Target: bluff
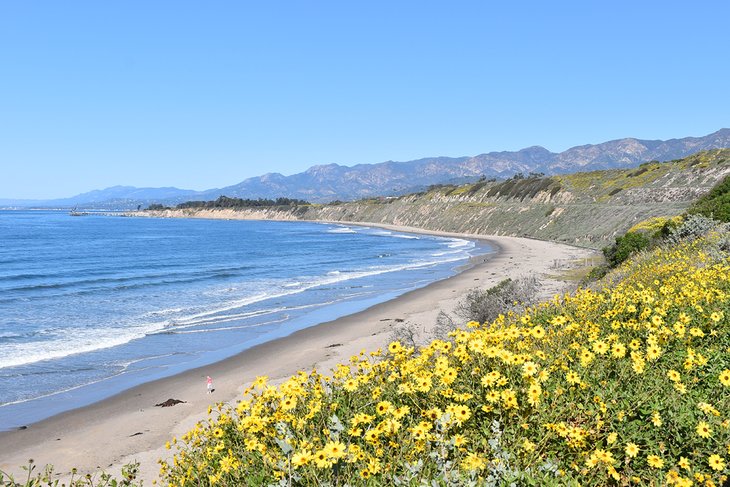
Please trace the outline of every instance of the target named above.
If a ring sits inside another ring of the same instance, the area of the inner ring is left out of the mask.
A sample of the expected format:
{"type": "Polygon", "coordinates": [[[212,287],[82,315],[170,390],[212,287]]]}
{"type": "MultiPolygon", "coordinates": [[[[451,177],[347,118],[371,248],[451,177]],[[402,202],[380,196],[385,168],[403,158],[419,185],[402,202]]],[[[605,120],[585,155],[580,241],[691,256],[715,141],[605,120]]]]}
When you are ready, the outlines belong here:
{"type": "Polygon", "coordinates": [[[599,249],[638,222],[654,217],[670,217],[682,213],[693,202],[730,174],[730,148],[701,152],[683,159],[662,163],[656,162],[644,163],[637,168],[594,171],[546,177],[513,178],[505,181],[484,181],[463,185],[440,185],[423,192],[397,197],[368,199],[350,202],[239,210],[209,209],[203,210],[183,209],[137,212],[131,214],[144,216],[289,220],[377,223],[417,227],[430,230],[489,235],[523,236],[567,243],[599,249]]]}

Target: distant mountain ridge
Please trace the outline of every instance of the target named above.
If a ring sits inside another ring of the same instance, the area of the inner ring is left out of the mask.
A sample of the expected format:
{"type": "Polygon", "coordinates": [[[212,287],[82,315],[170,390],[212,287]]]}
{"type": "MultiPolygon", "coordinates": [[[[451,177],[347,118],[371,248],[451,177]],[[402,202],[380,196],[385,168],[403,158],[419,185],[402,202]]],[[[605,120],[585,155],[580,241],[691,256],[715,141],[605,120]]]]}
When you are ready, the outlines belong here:
{"type": "Polygon", "coordinates": [[[666,161],[683,158],[703,150],[730,148],[730,129],[724,128],[706,136],[665,140],[644,140],[633,138],[623,138],[602,143],[577,146],[556,154],[538,145],[515,151],[492,152],[469,157],[433,157],[404,162],[389,161],[375,164],[360,164],[349,167],[336,164],[316,165],[301,173],[287,176],[277,173],[270,173],[247,179],[237,184],[218,189],[196,191],[173,188],[139,188],[118,186],[57,200],[37,201],[0,200],[0,206],[47,206],[51,207],[88,206],[125,209],[152,203],[175,204],[189,200],[212,200],[221,195],[249,199],[286,197],[321,202],[407,194],[434,184],[470,182],[482,176],[501,178],[512,176],[516,173],[543,173],[551,175],[598,169],[630,168],[651,160],[666,161]]]}

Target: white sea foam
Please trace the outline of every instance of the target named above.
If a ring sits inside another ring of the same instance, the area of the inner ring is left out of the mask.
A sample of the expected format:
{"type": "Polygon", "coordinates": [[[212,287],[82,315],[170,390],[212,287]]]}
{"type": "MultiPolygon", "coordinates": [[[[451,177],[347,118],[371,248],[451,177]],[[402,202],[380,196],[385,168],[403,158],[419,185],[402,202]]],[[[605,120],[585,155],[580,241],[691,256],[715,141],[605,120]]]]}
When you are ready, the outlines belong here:
{"type": "Polygon", "coordinates": [[[467,248],[465,247],[473,248],[476,244],[472,241],[461,239],[449,239],[447,245],[448,247],[453,248],[467,248]]]}
{"type": "MultiPolygon", "coordinates": [[[[396,265],[374,266],[368,269],[355,271],[330,271],[326,275],[312,278],[306,281],[301,279],[276,283],[262,283],[258,291],[248,288],[255,293],[238,299],[228,300],[221,305],[184,315],[186,308],[175,307],[144,313],[140,324],[89,329],[78,329],[54,330],[57,335],[54,340],[4,344],[0,352],[0,368],[12,367],[115,347],[149,335],[163,333],[199,333],[205,331],[193,328],[203,326],[208,330],[232,329],[253,326],[249,324],[232,327],[208,328],[213,325],[239,320],[244,320],[284,311],[281,307],[261,310],[243,311],[246,307],[259,302],[300,293],[321,286],[331,285],[346,281],[406,270],[424,268],[439,264],[461,260],[468,256],[468,249],[474,246],[473,242],[461,239],[447,239],[444,244],[451,250],[433,253],[427,259],[396,265]],[[146,321],[149,318],[169,318],[162,320],[146,321]]],[[[414,236],[393,234],[397,238],[419,238],[414,236]]],[[[343,228],[336,228],[337,233],[342,233],[343,228]]],[[[347,226],[348,233],[354,232],[347,226]]],[[[323,303],[317,303],[312,306],[318,306],[323,303]]]]}
{"type": "Polygon", "coordinates": [[[338,227],[327,230],[327,233],[346,234],[350,234],[357,233],[356,231],[349,227],[338,227]]]}
{"type": "Polygon", "coordinates": [[[453,255],[460,254],[463,252],[460,250],[453,250],[451,251],[444,251],[432,253],[430,255],[434,257],[438,257],[448,255],[453,255]]]}
{"type": "Polygon", "coordinates": [[[221,327],[210,328],[190,330],[183,330],[175,331],[172,333],[179,334],[185,334],[202,333],[222,331],[227,331],[241,329],[249,329],[284,322],[289,319],[289,315],[285,315],[284,317],[280,319],[263,322],[259,322],[251,324],[239,325],[235,326],[221,327]]]}
{"type": "Polygon", "coordinates": [[[164,322],[157,322],[128,327],[118,327],[86,329],[67,328],[56,332],[58,336],[55,340],[5,344],[0,352],[0,368],[4,368],[25,365],[46,360],[58,359],[71,355],[91,352],[121,345],[142,337],[151,332],[164,326],[164,322]]]}

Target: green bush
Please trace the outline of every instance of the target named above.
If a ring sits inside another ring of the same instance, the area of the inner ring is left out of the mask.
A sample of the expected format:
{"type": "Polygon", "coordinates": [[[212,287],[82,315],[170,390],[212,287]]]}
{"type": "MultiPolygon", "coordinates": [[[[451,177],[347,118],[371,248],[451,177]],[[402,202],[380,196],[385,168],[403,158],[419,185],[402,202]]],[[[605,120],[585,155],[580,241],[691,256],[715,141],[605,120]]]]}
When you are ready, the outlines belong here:
{"type": "Polygon", "coordinates": [[[651,241],[647,236],[642,233],[634,232],[629,232],[620,237],[616,237],[615,245],[603,248],[603,253],[610,268],[616,267],[628,259],[634,253],[640,250],[646,249],[650,245],[651,241]]]}
{"type": "Polygon", "coordinates": [[[686,213],[692,215],[700,215],[714,219],[723,222],[730,222],[730,175],[719,183],[708,193],[695,202],[686,213]]]}

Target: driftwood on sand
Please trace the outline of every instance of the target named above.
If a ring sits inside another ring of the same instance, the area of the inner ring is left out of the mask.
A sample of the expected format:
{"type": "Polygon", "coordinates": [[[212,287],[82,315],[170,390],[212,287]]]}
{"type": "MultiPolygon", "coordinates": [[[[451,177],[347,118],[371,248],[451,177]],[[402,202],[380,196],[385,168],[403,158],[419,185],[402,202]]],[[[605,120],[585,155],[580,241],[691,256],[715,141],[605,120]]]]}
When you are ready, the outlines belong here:
{"type": "Polygon", "coordinates": [[[161,403],[154,405],[157,407],[169,407],[174,406],[181,403],[185,403],[186,402],[178,399],[173,399],[171,398],[161,403]]]}

